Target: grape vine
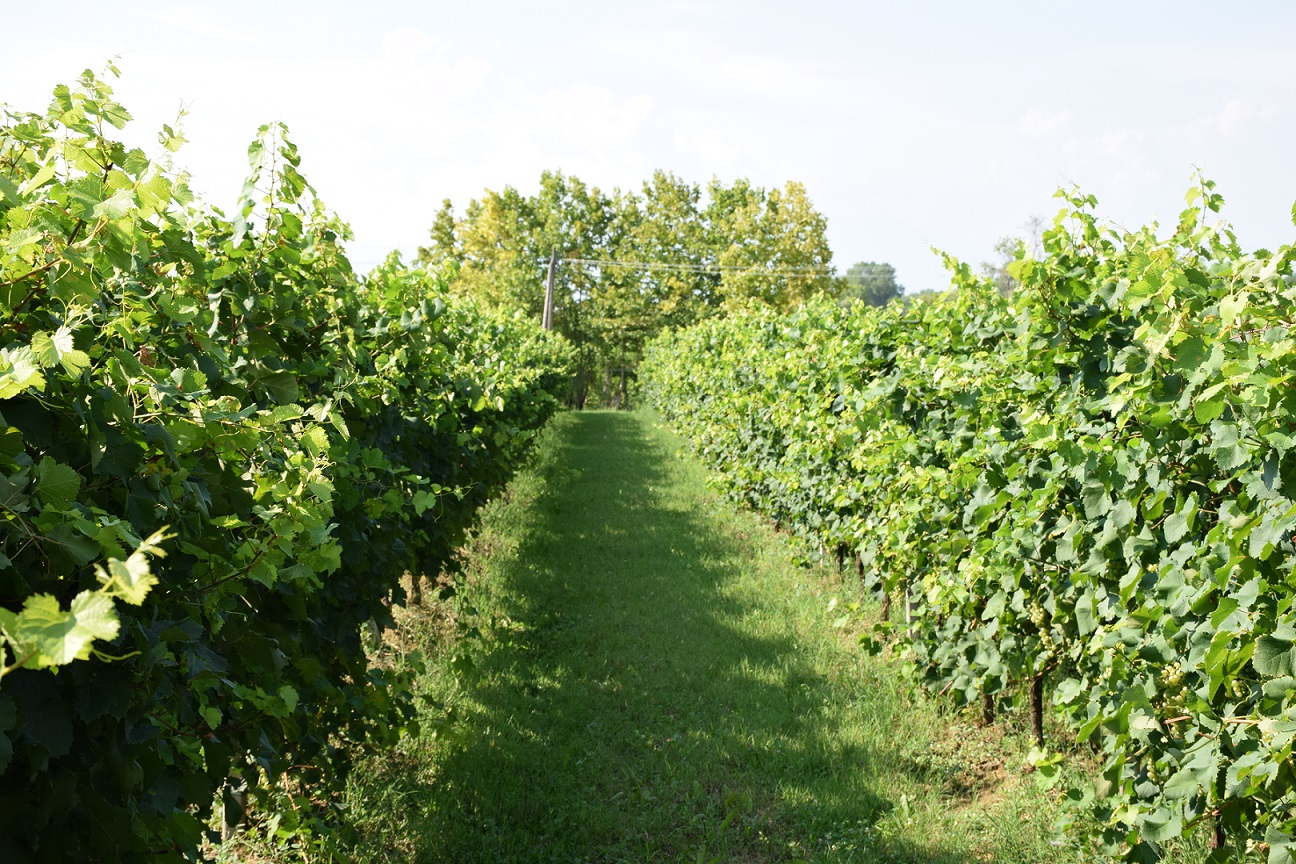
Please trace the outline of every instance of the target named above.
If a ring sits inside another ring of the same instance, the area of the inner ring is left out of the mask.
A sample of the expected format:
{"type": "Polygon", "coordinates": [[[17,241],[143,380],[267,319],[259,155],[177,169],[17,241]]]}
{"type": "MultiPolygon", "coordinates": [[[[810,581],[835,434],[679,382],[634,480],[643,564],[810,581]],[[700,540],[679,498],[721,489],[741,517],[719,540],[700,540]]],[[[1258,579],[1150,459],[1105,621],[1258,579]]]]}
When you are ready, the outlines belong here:
{"type": "Polygon", "coordinates": [[[1073,193],[1044,241],[1044,255],[1011,265],[1022,286],[1007,299],[951,258],[954,290],[942,298],[874,309],[813,303],[784,317],[761,309],[666,335],[651,346],[642,373],[646,394],[723,476],[733,496],[857,563],[866,584],[887,595],[908,595],[913,620],[884,634],[907,652],[927,688],[979,706],[1050,701],[1054,714],[1100,754],[1103,769],[1094,789],[1074,791],[1095,817],[1095,843],[1106,854],[1153,861],[1165,841],[1201,827],[1213,833],[1220,861],[1244,848],[1267,848],[1270,862],[1291,862],[1296,837],[1296,628],[1293,532],[1296,522],[1296,329],[1292,247],[1246,253],[1218,214],[1223,200],[1209,181],[1200,181],[1168,239],[1151,227],[1127,233],[1099,222],[1094,198],[1073,193]]]}
{"type": "Polygon", "coordinates": [[[193,861],[207,832],[219,790],[242,781],[262,808],[285,777],[301,792],[284,819],[344,783],[351,744],[391,742],[414,716],[406,681],[368,662],[360,636],[367,623],[389,624],[401,577],[439,574],[479,504],[508,477],[564,392],[570,349],[526,320],[447,301],[439,275],[392,260],[358,280],[343,252],[349,229],[316,198],[283,125],[264,126],[249,151],[251,173],[233,218],[198,203],[168,161],[182,138],[166,126],[155,157],[114,140],[130,117],[105,81],[87,71],[76,87],[58,87],[45,113],[4,111],[0,142],[0,651],[10,652],[0,684],[0,861],[193,861]]]}

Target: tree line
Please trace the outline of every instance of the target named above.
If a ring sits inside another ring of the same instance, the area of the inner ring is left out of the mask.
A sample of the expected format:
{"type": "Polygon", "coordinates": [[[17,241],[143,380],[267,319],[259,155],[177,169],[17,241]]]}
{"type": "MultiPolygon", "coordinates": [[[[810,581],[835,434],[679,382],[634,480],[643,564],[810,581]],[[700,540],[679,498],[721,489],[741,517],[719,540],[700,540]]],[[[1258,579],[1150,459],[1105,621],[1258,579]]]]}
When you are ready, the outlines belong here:
{"type": "Polygon", "coordinates": [[[535,195],[525,195],[510,185],[471,201],[460,214],[447,198],[432,223],[429,246],[419,248],[418,263],[442,269],[453,291],[540,317],[542,312],[546,266],[551,254],[559,259],[554,302],[554,327],[574,344],[578,358],[569,401],[582,406],[587,400],[620,405],[645,343],[663,329],[683,327],[726,310],[759,304],[786,311],[819,294],[880,304],[903,292],[889,264],[860,263],[839,277],[826,236],[827,222],[798,181],[767,189],[740,178],[727,185],[716,178],[703,186],[659,170],[637,190],[605,192],[561,171],[545,171],[535,195]]]}

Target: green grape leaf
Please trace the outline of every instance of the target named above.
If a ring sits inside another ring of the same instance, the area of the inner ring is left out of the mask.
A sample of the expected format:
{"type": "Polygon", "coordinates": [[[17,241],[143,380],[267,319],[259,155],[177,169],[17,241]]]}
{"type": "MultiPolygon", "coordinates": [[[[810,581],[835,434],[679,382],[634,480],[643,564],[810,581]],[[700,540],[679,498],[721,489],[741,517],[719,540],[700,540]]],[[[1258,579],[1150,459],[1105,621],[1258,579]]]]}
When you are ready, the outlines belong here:
{"type": "Polygon", "coordinates": [[[30,348],[37,361],[42,368],[48,368],[58,364],[59,353],[51,336],[46,331],[37,331],[32,336],[30,348]]]}
{"type": "Polygon", "coordinates": [[[82,351],[74,349],[61,354],[59,361],[65,372],[70,376],[75,377],[91,367],[91,360],[89,355],[82,351]]]}
{"type": "Polygon", "coordinates": [[[1199,423],[1206,424],[1217,419],[1222,415],[1227,395],[1224,391],[1225,383],[1221,382],[1206,389],[1194,399],[1193,412],[1194,417],[1199,423]]]}
{"type": "Polygon", "coordinates": [[[1211,449],[1221,470],[1229,472],[1239,467],[1247,462],[1249,457],[1249,447],[1242,441],[1239,428],[1236,424],[1217,421],[1211,424],[1212,438],[1211,449]]]}
{"type": "Polygon", "coordinates": [[[99,568],[98,573],[101,582],[113,586],[115,593],[125,601],[134,605],[139,605],[153,586],[157,584],[157,579],[150,571],[147,561],[137,552],[124,561],[116,558],[109,558],[106,570],[99,568]]]}
{"type": "Polygon", "coordinates": [[[1176,544],[1192,529],[1197,509],[1197,504],[1195,496],[1189,495],[1182,506],[1169,516],[1164,523],[1164,531],[1166,542],[1170,544],[1176,544]]]}
{"type": "MultiPolygon", "coordinates": [[[[1267,698],[1282,698],[1292,691],[1296,689],[1296,677],[1288,676],[1284,676],[1265,681],[1262,687],[1262,691],[1267,698]]],[[[1259,653],[1259,649],[1257,649],[1257,656],[1259,653]]]]}
{"type": "Polygon", "coordinates": [[[1221,299],[1218,305],[1220,321],[1223,326],[1231,326],[1242,310],[1246,308],[1249,298],[1249,291],[1240,291],[1235,294],[1231,294],[1221,299]]]}
{"type": "Polygon", "coordinates": [[[336,411],[330,411],[328,415],[328,421],[335,429],[344,440],[348,441],[352,438],[350,432],[340,412],[336,411]]]}
{"type": "Polygon", "coordinates": [[[416,515],[422,516],[428,510],[436,506],[438,499],[436,495],[424,490],[420,490],[413,495],[412,502],[416,515]]]}
{"type": "Polygon", "coordinates": [[[160,544],[171,537],[163,527],[140,543],[134,552],[123,561],[117,558],[109,558],[106,569],[96,564],[96,576],[106,592],[132,605],[140,605],[152,588],[158,584],[158,580],[150,568],[148,557],[165,557],[166,553],[160,544]]]}
{"type": "Polygon", "coordinates": [[[299,700],[299,695],[296,689],[288,685],[283,685],[278,689],[278,694],[287,709],[287,713],[290,714],[295,711],[299,700]]]}
{"type": "Polygon", "coordinates": [[[203,309],[196,299],[176,292],[169,293],[165,292],[159,294],[156,299],[159,306],[168,317],[179,323],[186,324],[197,318],[203,309]]]}
{"type": "Polygon", "coordinates": [[[17,185],[12,182],[8,177],[0,174],[0,194],[12,205],[18,205],[21,201],[21,194],[17,185]]]}
{"type": "MultiPolygon", "coordinates": [[[[116,612],[110,598],[97,591],[85,590],[73,598],[70,609],[76,623],[73,633],[79,637],[84,636],[88,641],[94,639],[110,640],[116,636],[120,625],[116,612]]],[[[87,646],[77,651],[76,656],[79,660],[89,656],[88,643],[87,646]]]]}
{"type": "Polygon", "coordinates": [[[81,478],[73,469],[54,460],[47,456],[37,466],[35,474],[36,479],[35,494],[47,508],[65,509],[75,500],[81,486],[81,478]]]}
{"type": "Polygon", "coordinates": [[[151,179],[135,187],[142,207],[155,212],[163,212],[170,203],[172,188],[170,182],[160,174],[155,174],[151,179]]]}
{"type": "Polygon", "coordinates": [[[95,205],[92,211],[92,216],[97,219],[102,218],[113,220],[119,219],[124,216],[134,208],[136,203],[136,198],[131,190],[122,190],[95,205]]]}
{"type": "Polygon", "coordinates": [[[19,430],[11,426],[0,427],[0,465],[7,466],[13,466],[18,455],[24,452],[25,444],[22,434],[19,430]]]}
{"type": "Polygon", "coordinates": [[[1288,676],[1296,675],[1296,651],[1290,642],[1283,641],[1267,636],[1261,636],[1256,641],[1256,647],[1252,660],[1253,665],[1260,674],[1271,677],[1288,676]]]}
{"type": "Polygon", "coordinates": [[[1106,486],[1097,480],[1090,480],[1085,483],[1082,492],[1083,505],[1086,517],[1092,519],[1105,515],[1112,508],[1112,501],[1106,486]]]}
{"type": "Polygon", "coordinates": [[[18,614],[0,608],[0,629],[12,644],[15,656],[30,668],[39,669],[62,665],[90,656],[93,639],[113,639],[118,632],[119,624],[111,599],[101,593],[87,590],[77,594],[68,610],[62,610],[54,596],[43,594],[29,596],[18,614]]]}
{"type": "Polygon", "coordinates": [[[64,324],[52,335],[43,331],[36,332],[32,337],[31,350],[41,367],[48,368],[59,365],[71,376],[76,376],[90,367],[90,358],[85,352],[75,349],[72,331],[64,324]]]}
{"type": "Polygon", "coordinates": [[[33,190],[42,186],[54,176],[57,169],[57,164],[54,158],[56,154],[52,153],[48,156],[48,160],[35,174],[22,184],[20,188],[20,195],[25,196],[33,190]]]}
{"type": "Polygon", "coordinates": [[[1155,842],[1164,842],[1179,836],[1182,832],[1182,817],[1177,808],[1173,809],[1162,807],[1143,817],[1140,828],[1140,833],[1143,839],[1155,842]]]}
{"type": "Polygon", "coordinates": [[[1296,839],[1289,834],[1278,830],[1272,826],[1267,826],[1265,833],[1265,842],[1270,846],[1267,864],[1296,864],[1296,839]]]}
{"type": "Polygon", "coordinates": [[[272,399],[280,405],[295,403],[300,399],[300,393],[296,379],[292,374],[284,372],[270,374],[260,379],[261,385],[265,387],[272,399]]]}
{"type": "Polygon", "coordinates": [[[328,452],[329,442],[327,434],[321,427],[312,425],[302,434],[300,440],[306,453],[314,459],[328,452]]]}
{"type": "Polygon", "coordinates": [[[207,377],[201,372],[191,368],[178,368],[172,371],[170,377],[177,390],[184,393],[195,394],[205,389],[207,384],[207,377]]]}
{"type": "Polygon", "coordinates": [[[1267,512],[1259,525],[1254,528],[1248,537],[1248,552],[1254,559],[1265,560],[1286,535],[1290,527],[1287,520],[1277,516],[1272,512],[1267,512]]]}
{"type": "Polygon", "coordinates": [[[1133,504],[1127,500],[1121,498],[1114,506],[1111,512],[1110,517],[1116,528],[1124,528],[1132,522],[1137,514],[1137,511],[1133,504]]]}
{"type": "Polygon", "coordinates": [[[28,388],[33,388],[39,391],[44,391],[45,382],[38,359],[30,347],[21,346],[14,348],[0,349],[0,400],[8,399],[21,393],[28,388]]]}
{"type": "Polygon", "coordinates": [[[279,578],[278,572],[272,564],[263,559],[258,559],[251,564],[247,570],[247,577],[265,586],[273,586],[279,578]]]}

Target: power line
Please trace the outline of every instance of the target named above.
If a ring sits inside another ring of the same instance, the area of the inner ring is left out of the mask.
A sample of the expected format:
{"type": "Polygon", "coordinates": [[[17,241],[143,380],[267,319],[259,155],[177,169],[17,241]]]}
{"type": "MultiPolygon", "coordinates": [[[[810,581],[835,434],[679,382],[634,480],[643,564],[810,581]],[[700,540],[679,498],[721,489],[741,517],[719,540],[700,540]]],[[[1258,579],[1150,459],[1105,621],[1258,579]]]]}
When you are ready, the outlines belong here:
{"type": "Polygon", "coordinates": [[[561,263],[640,269],[650,271],[714,274],[729,272],[740,272],[750,275],[831,275],[835,273],[835,268],[827,267],[779,267],[767,269],[756,265],[716,265],[655,262],[568,258],[557,259],[561,263]]]}

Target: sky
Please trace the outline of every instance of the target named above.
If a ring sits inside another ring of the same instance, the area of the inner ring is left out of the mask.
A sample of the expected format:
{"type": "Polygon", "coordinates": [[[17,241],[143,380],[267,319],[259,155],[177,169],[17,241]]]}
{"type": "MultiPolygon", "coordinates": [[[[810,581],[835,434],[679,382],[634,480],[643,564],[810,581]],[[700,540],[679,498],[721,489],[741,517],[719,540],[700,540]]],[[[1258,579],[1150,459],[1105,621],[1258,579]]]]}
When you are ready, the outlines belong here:
{"type": "Polygon", "coordinates": [[[242,188],[248,143],[263,122],[284,121],[301,152],[303,171],[323,201],[354,228],[350,257],[363,270],[398,248],[410,256],[426,238],[441,200],[451,198],[459,212],[486,189],[535,192],[542,170],[561,170],[603,190],[636,189],[659,168],[701,185],[744,177],[767,188],[799,180],[826,219],[835,265],[842,271],[857,261],[889,262],[908,291],[943,288],[949,284],[933,246],[972,263],[991,260],[999,238],[1023,235],[1032,216],[1050,220],[1061,206],[1052,193],[1071,185],[1100,199],[1098,212],[1116,226],[1173,225],[1197,170],[1216,182],[1243,247],[1270,248],[1296,241],[1296,41],[1296,3],[1286,0],[1240,2],[913,0],[905,3],[744,0],[537,2],[357,0],[176,2],[157,0],[64,0],[55,6],[0,0],[7,56],[0,66],[0,101],[20,110],[44,110],[52,88],[119,56],[116,95],[135,118],[122,137],[155,153],[157,130],[184,109],[185,146],[175,158],[203,199],[229,211],[242,188]]]}

